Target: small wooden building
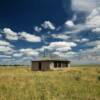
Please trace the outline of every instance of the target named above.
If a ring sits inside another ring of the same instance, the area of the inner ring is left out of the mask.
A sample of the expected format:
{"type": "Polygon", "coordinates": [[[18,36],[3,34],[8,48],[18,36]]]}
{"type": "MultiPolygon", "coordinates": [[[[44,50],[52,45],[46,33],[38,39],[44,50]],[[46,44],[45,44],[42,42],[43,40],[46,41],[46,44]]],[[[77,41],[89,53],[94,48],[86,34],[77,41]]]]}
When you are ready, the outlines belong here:
{"type": "Polygon", "coordinates": [[[32,70],[35,71],[45,71],[58,68],[63,68],[70,67],[70,61],[66,60],[34,60],[36,61],[32,61],[32,70]]]}

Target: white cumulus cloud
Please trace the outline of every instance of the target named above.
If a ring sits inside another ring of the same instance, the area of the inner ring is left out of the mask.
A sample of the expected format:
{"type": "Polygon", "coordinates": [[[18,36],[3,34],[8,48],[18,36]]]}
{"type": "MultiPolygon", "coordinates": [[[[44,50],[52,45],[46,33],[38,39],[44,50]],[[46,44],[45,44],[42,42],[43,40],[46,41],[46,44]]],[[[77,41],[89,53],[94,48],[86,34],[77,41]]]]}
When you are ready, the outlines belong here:
{"type": "Polygon", "coordinates": [[[76,47],[78,45],[76,43],[72,42],[66,42],[63,41],[59,42],[51,42],[48,46],[44,46],[38,50],[43,52],[45,48],[46,49],[47,49],[51,51],[55,51],[62,52],[66,52],[72,49],[72,47],[76,47]]]}
{"type": "Polygon", "coordinates": [[[5,28],[4,27],[3,32],[6,36],[6,39],[11,40],[18,40],[18,36],[16,32],[13,31],[9,28],[5,28]]]}
{"type": "Polygon", "coordinates": [[[24,55],[21,53],[15,53],[14,52],[13,57],[22,57],[24,55]]]}
{"type": "Polygon", "coordinates": [[[3,40],[0,40],[0,46],[10,46],[12,45],[8,42],[3,40]]]}
{"type": "Polygon", "coordinates": [[[70,36],[63,34],[52,34],[53,39],[54,38],[66,40],[70,38],[70,36]]]}
{"type": "Polygon", "coordinates": [[[30,48],[26,48],[28,49],[20,49],[19,52],[26,56],[38,56],[39,55],[38,51],[35,50],[30,48]]]}
{"type": "Polygon", "coordinates": [[[42,30],[42,28],[37,26],[35,26],[34,29],[36,32],[41,32],[42,30]]]}
{"type": "Polygon", "coordinates": [[[95,8],[98,6],[100,6],[100,1],[98,0],[72,0],[72,9],[75,11],[81,11],[89,13],[95,8]]]}
{"type": "Polygon", "coordinates": [[[13,47],[15,47],[8,42],[3,40],[0,40],[0,53],[6,53],[4,54],[12,53],[14,51],[13,47]]]}
{"type": "Polygon", "coordinates": [[[91,31],[94,32],[95,32],[100,34],[100,28],[96,28],[91,31]]]}
{"type": "Polygon", "coordinates": [[[77,46],[77,44],[72,42],[52,42],[52,44],[51,42],[49,46],[52,48],[56,48],[69,47],[73,47],[77,46]]]}
{"type": "Polygon", "coordinates": [[[4,53],[11,52],[14,50],[10,47],[6,46],[0,46],[0,52],[4,53]]]}
{"type": "Polygon", "coordinates": [[[100,40],[97,40],[89,42],[85,45],[92,46],[100,46],[100,40]]]}
{"type": "Polygon", "coordinates": [[[70,20],[69,20],[65,22],[65,26],[69,28],[73,28],[74,26],[74,22],[70,20]]]}
{"type": "Polygon", "coordinates": [[[55,28],[54,24],[49,21],[45,21],[41,26],[45,29],[55,30],[55,28]]]}
{"type": "Polygon", "coordinates": [[[91,14],[87,17],[86,21],[86,25],[92,29],[92,33],[93,32],[99,33],[100,31],[100,7],[95,9],[94,9],[91,14]]]}
{"type": "Polygon", "coordinates": [[[31,34],[30,34],[26,32],[20,32],[19,35],[20,35],[20,39],[27,40],[25,41],[32,42],[41,42],[41,38],[38,36],[31,34]]]}
{"type": "Polygon", "coordinates": [[[85,43],[91,41],[87,38],[83,38],[81,39],[75,39],[74,41],[78,43],[85,43]]]}

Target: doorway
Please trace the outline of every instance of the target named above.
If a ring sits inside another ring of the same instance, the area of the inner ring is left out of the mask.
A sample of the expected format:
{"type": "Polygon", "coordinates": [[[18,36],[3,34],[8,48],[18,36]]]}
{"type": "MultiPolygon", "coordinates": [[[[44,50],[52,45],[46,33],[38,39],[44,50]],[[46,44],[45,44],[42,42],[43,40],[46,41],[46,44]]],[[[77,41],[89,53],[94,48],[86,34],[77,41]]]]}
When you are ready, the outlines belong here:
{"type": "Polygon", "coordinates": [[[54,62],[54,67],[57,68],[57,62],[54,62]]]}
{"type": "Polygon", "coordinates": [[[41,62],[39,62],[39,69],[41,72],[42,69],[41,62]]]}

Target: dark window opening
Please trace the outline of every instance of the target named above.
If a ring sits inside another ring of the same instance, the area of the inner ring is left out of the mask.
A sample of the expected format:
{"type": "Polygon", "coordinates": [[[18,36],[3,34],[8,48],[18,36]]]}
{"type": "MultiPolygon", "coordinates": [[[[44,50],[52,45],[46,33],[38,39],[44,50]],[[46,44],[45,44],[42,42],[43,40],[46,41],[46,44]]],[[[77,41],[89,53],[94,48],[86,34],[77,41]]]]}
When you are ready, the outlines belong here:
{"type": "Polygon", "coordinates": [[[60,67],[61,67],[61,62],[56,62],[58,61],[54,62],[54,66],[55,68],[60,67]]]}
{"type": "Polygon", "coordinates": [[[41,62],[39,62],[39,70],[42,70],[41,62]]]}
{"type": "Polygon", "coordinates": [[[58,62],[58,67],[61,67],[61,62],[58,62]]]}
{"type": "Polygon", "coordinates": [[[57,68],[57,62],[54,62],[54,67],[57,68]]]}

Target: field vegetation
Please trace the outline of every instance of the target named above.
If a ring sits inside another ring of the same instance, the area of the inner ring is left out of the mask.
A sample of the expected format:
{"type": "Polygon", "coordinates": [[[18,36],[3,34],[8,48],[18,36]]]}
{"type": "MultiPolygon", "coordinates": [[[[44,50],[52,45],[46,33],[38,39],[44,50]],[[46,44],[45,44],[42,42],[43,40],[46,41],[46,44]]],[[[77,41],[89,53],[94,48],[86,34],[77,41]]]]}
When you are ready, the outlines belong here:
{"type": "Polygon", "coordinates": [[[43,72],[39,71],[37,72],[33,72],[32,73],[31,68],[16,67],[0,67],[0,100],[100,100],[100,67],[95,65],[95,66],[90,67],[86,66],[78,67],[67,68],[62,70],[52,71],[43,72]]]}

